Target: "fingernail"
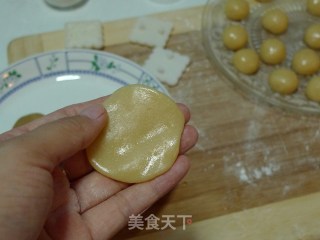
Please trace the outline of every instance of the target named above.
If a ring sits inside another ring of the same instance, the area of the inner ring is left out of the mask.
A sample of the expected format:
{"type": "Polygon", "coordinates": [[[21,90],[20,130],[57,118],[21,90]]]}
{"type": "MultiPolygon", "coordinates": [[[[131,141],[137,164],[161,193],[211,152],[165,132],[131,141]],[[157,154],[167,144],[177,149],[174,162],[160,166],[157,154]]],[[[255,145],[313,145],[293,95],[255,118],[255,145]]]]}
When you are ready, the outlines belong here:
{"type": "Polygon", "coordinates": [[[83,110],[80,114],[82,116],[84,116],[89,117],[89,118],[94,120],[99,118],[103,115],[104,115],[106,111],[104,107],[101,105],[95,104],[97,105],[93,105],[83,110]]]}

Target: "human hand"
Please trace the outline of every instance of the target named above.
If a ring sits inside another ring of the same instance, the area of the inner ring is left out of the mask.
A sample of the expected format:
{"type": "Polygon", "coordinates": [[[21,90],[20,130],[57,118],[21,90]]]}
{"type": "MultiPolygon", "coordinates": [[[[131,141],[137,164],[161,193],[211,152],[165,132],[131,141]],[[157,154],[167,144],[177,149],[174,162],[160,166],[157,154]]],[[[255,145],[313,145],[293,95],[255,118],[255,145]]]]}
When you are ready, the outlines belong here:
{"type": "MultiPolygon", "coordinates": [[[[0,157],[2,165],[0,169],[0,236],[6,239],[77,239],[109,239],[121,229],[127,225],[130,215],[140,213],[149,207],[177,185],[180,180],[185,176],[189,168],[189,161],[184,154],[197,142],[197,131],[191,126],[185,125],[181,140],[180,153],[175,163],[169,171],[149,182],[131,185],[112,180],[103,176],[92,169],[87,160],[84,149],[95,139],[106,123],[107,114],[101,104],[105,100],[101,98],[96,100],[71,106],[57,111],[33,122],[0,135],[0,157]]],[[[189,110],[183,105],[179,105],[187,123],[190,117],[189,110]]]]}

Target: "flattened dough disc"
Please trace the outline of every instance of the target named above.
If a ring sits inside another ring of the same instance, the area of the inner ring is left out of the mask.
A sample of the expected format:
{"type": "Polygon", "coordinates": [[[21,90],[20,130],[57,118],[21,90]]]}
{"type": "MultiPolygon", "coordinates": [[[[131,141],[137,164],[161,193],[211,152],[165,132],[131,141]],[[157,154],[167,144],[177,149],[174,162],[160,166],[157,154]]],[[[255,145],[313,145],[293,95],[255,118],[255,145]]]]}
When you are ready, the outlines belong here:
{"type": "Polygon", "coordinates": [[[108,113],[108,123],[106,127],[100,135],[87,149],[87,155],[90,163],[97,171],[106,176],[119,181],[130,183],[136,183],[150,180],[166,172],[173,164],[179,152],[180,140],[184,125],[184,116],[174,101],[165,95],[155,90],[142,85],[129,85],[114,92],[104,103],[104,105],[108,113]]]}

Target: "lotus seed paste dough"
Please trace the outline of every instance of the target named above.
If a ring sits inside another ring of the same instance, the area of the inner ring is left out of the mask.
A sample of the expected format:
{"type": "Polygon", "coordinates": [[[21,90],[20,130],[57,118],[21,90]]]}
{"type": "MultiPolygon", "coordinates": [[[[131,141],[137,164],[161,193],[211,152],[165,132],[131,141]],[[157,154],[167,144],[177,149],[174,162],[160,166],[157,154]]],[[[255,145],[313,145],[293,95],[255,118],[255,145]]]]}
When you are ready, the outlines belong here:
{"type": "Polygon", "coordinates": [[[97,171],[106,176],[119,181],[130,183],[136,183],[150,180],[164,173],[172,166],[178,155],[179,151],[181,135],[184,127],[184,116],[174,101],[165,95],[153,89],[141,85],[135,84],[121,88],[112,94],[104,103],[104,105],[108,113],[108,122],[106,127],[97,139],[87,149],[88,160],[97,171]]]}

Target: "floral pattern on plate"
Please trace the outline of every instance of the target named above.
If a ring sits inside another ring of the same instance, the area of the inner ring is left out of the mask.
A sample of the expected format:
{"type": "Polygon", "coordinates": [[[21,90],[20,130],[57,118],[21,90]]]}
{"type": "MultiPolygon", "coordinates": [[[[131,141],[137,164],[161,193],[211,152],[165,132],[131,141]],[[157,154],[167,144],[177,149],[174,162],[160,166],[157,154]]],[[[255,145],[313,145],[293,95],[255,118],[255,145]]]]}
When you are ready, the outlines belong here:
{"type": "Polygon", "coordinates": [[[12,65],[0,73],[0,122],[1,120],[0,132],[10,129],[14,123],[20,116],[34,112],[40,112],[46,114],[64,106],[96,98],[110,94],[117,89],[128,84],[143,84],[169,95],[165,87],[154,77],[147,72],[140,66],[131,61],[120,56],[105,52],[90,50],[61,50],[33,56],[12,65]]]}

